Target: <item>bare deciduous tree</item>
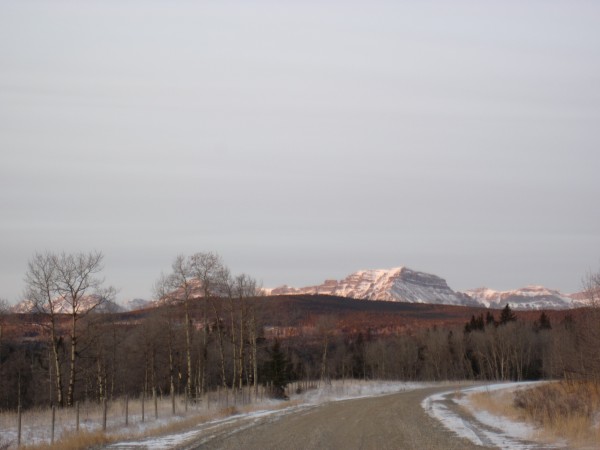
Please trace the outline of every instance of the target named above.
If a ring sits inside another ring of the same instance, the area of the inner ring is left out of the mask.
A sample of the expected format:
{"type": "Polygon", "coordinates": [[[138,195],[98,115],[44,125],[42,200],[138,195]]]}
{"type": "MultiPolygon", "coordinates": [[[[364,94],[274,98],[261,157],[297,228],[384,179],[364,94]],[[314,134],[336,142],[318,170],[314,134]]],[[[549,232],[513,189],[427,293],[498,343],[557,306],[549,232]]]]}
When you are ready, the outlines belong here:
{"type": "MultiPolygon", "coordinates": [[[[186,390],[190,396],[193,392],[193,384],[192,361],[191,349],[192,345],[192,335],[190,311],[190,303],[197,289],[197,284],[194,279],[194,275],[189,259],[182,255],[178,255],[172,265],[172,272],[170,276],[159,281],[155,288],[159,298],[163,298],[169,302],[179,302],[183,303],[185,314],[185,322],[184,326],[185,334],[186,374],[186,390]]],[[[172,364],[172,352],[170,352],[171,359],[172,364]]],[[[173,388],[173,382],[171,381],[172,390],[173,388]]]]}
{"type": "Polygon", "coordinates": [[[58,345],[61,339],[57,336],[56,319],[60,309],[70,316],[70,365],[68,387],[66,402],[68,406],[73,406],[76,375],[78,333],[77,326],[79,319],[111,299],[115,293],[114,288],[103,288],[104,280],[97,276],[102,270],[103,253],[95,251],[94,252],[70,254],[63,253],[59,254],[48,252],[41,254],[37,252],[29,262],[25,277],[27,297],[33,302],[36,309],[48,315],[50,319],[51,343],[53,350],[56,368],[57,400],[59,404],[63,404],[62,393],[62,382],[58,358],[58,345]]]}
{"type": "Polygon", "coordinates": [[[208,302],[211,296],[222,295],[223,284],[219,282],[223,280],[223,271],[226,270],[221,258],[218,254],[210,252],[200,252],[192,255],[189,259],[191,270],[194,276],[200,284],[203,295],[203,316],[202,343],[199,376],[199,389],[200,393],[204,393],[206,389],[206,368],[208,357],[208,302]]]}
{"type": "MultiPolygon", "coordinates": [[[[233,372],[232,385],[240,389],[243,385],[246,356],[247,349],[245,344],[247,341],[251,343],[251,347],[252,352],[256,343],[252,344],[254,338],[252,316],[249,312],[246,303],[246,299],[260,295],[256,280],[245,274],[241,274],[230,280],[230,285],[228,290],[231,336],[233,372]]],[[[248,380],[256,376],[253,372],[252,377],[246,372],[246,379],[248,380]]],[[[249,360],[253,361],[252,355],[249,360]]]]}
{"type": "Polygon", "coordinates": [[[3,320],[4,316],[8,313],[10,309],[9,304],[7,300],[3,298],[0,298],[0,367],[1,369],[2,359],[2,348],[3,328],[2,330],[3,324],[3,320]]]}
{"type": "Polygon", "coordinates": [[[586,298],[589,306],[595,308],[600,309],[600,271],[596,272],[591,272],[586,275],[583,282],[584,292],[586,298]]]}
{"type": "Polygon", "coordinates": [[[53,259],[56,270],[55,287],[58,297],[64,300],[70,317],[70,365],[67,395],[67,406],[72,406],[74,402],[74,392],[76,379],[77,347],[78,334],[77,325],[79,319],[114,297],[115,292],[114,288],[101,288],[104,280],[96,277],[103,268],[102,264],[103,254],[96,251],[88,253],[66,254],[54,255],[53,259]]]}
{"type": "Polygon", "coordinates": [[[330,376],[328,365],[328,353],[330,342],[330,340],[335,333],[337,321],[334,317],[328,316],[320,316],[316,324],[317,334],[322,340],[321,364],[320,367],[320,382],[329,381],[330,376]]]}
{"type": "Polygon", "coordinates": [[[49,331],[49,342],[52,354],[55,378],[56,400],[58,405],[62,406],[64,402],[63,395],[63,384],[59,352],[62,339],[58,332],[57,316],[59,312],[59,304],[55,285],[56,271],[53,254],[48,252],[44,253],[37,253],[30,259],[25,276],[26,289],[24,294],[26,299],[32,302],[33,310],[45,319],[41,324],[49,331]]]}
{"type": "Polygon", "coordinates": [[[589,311],[583,319],[579,327],[578,334],[582,344],[581,353],[579,366],[584,378],[593,379],[600,384],[600,280],[600,271],[594,273],[590,272],[586,276],[583,283],[585,296],[589,307],[589,311]]]}

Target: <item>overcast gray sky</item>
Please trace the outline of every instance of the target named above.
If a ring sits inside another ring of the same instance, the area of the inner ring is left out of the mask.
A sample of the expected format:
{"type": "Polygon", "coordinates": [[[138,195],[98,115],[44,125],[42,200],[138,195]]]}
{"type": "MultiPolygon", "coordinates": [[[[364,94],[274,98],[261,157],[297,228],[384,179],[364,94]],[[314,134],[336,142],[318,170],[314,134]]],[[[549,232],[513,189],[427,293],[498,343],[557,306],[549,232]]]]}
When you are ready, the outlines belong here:
{"type": "Polygon", "coordinates": [[[484,286],[506,290],[536,283],[568,292],[579,290],[584,272],[600,268],[600,26],[600,3],[595,1],[264,1],[0,1],[0,296],[16,303],[22,291],[26,263],[35,251],[103,251],[107,282],[120,289],[119,298],[150,297],[153,283],[179,253],[218,251],[234,273],[249,272],[266,286],[314,284],[361,269],[405,266],[442,276],[454,290],[484,286]]]}

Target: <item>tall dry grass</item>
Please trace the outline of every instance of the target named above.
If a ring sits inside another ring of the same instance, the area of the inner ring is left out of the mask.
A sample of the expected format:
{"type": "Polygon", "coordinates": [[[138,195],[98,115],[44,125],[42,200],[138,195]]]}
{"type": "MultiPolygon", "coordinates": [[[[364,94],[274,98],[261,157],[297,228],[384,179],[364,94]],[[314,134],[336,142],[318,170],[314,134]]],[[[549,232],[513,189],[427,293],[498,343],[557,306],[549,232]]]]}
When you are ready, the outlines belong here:
{"type": "Polygon", "coordinates": [[[577,444],[585,445],[594,444],[600,447],[600,384],[580,381],[576,382],[559,382],[546,384],[522,391],[515,392],[513,406],[522,413],[528,421],[532,422],[556,436],[577,444]]]}
{"type": "Polygon", "coordinates": [[[102,432],[98,431],[96,432],[90,432],[70,433],[65,435],[57,442],[53,444],[47,443],[43,443],[35,445],[28,445],[20,447],[23,450],[78,450],[96,448],[110,443],[114,441],[114,437],[110,437],[102,432]]]}
{"type": "Polygon", "coordinates": [[[496,415],[503,416],[515,422],[524,422],[534,425],[538,431],[536,438],[547,442],[566,441],[570,448],[600,448],[600,386],[594,383],[580,382],[552,382],[514,391],[502,390],[487,392],[479,392],[469,395],[469,403],[477,409],[484,410],[496,415]]]}
{"type": "MultiPolygon", "coordinates": [[[[82,402],[79,406],[79,432],[76,431],[76,408],[57,408],[55,412],[54,444],[51,444],[52,426],[52,410],[48,408],[34,408],[22,412],[21,448],[34,449],[81,449],[93,447],[97,444],[174,432],[192,427],[198,423],[235,414],[248,408],[262,406],[272,402],[263,390],[257,394],[247,388],[242,392],[222,389],[206,394],[196,402],[186,401],[184,396],[175,396],[175,411],[173,415],[173,404],[170,396],[158,397],[155,406],[153,398],[144,399],[144,416],[142,422],[142,398],[127,399],[119,398],[107,402],[107,417],[106,432],[102,431],[103,415],[103,406],[95,402],[82,402]]],[[[17,448],[17,414],[13,411],[1,411],[0,416],[0,450],[11,450],[17,448]]]]}
{"type": "Polygon", "coordinates": [[[470,405],[479,410],[484,410],[496,416],[502,416],[518,422],[524,420],[523,415],[515,408],[513,403],[514,395],[513,391],[500,389],[501,390],[484,391],[468,394],[468,400],[470,405]]]}
{"type": "MultiPolygon", "coordinates": [[[[147,399],[145,403],[145,422],[141,423],[141,399],[129,399],[129,424],[125,427],[125,399],[117,399],[108,403],[107,422],[107,433],[102,432],[102,406],[96,403],[81,403],[80,408],[80,433],[75,433],[75,408],[56,409],[55,443],[50,445],[51,409],[31,409],[22,414],[23,429],[22,442],[26,450],[79,450],[98,447],[110,443],[176,433],[189,430],[202,423],[235,415],[249,413],[259,410],[276,410],[309,403],[319,403],[337,399],[376,395],[416,388],[420,384],[384,381],[336,380],[326,383],[316,381],[291,383],[288,387],[290,400],[284,401],[271,399],[262,385],[258,394],[249,389],[235,395],[230,389],[210,392],[197,402],[186,404],[184,397],[176,397],[176,414],[172,415],[172,404],[169,396],[158,399],[158,419],[155,418],[153,399],[147,399]]],[[[16,414],[12,412],[0,412],[0,450],[4,450],[1,442],[11,444],[6,446],[9,450],[16,449],[16,414]]]]}

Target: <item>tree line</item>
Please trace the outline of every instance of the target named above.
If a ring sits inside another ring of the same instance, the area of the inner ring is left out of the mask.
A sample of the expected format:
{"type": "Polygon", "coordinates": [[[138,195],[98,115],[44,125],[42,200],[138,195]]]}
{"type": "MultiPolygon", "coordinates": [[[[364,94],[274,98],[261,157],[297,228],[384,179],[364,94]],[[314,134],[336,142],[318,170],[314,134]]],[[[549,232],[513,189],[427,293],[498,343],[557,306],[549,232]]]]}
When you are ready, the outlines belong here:
{"type": "MultiPolygon", "coordinates": [[[[519,380],[574,377],[600,381],[600,308],[594,307],[566,315],[554,324],[544,311],[532,322],[518,319],[508,305],[501,311],[474,316],[461,327],[435,327],[406,334],[381,335],[368,329],[344,334],[334,316],[322,315],[308,331],[276,339],[265,335],[269,305],[255,279],[245,274],[233,275],[215,252],[175,257],[170,272],[157,278],[154,288],[157,307],[134,313],[121,313],[111,310],[115,289],[105,286],[101,276],[103,255],[98,252],[76,254],[37,253],[29,261],[25,276],[26,298],[32,302],[35,313],[18,315],[7,313],[6,302],[0,302],[0,409],[46,405],[71,406],[76,401],[100,401],[124,395],[137,396],[186,395],[192,401],[201,401],[206,392],[223,387],[239,388],[269,383],[275,396],[284,397],[286,383],[296,380],[328,380],[340,378],[427,380],[474,379],[483,380],[519,380]]],[[[595,302],[600,284],[596,275],[589,277],[588,295],[595,302]]]]}

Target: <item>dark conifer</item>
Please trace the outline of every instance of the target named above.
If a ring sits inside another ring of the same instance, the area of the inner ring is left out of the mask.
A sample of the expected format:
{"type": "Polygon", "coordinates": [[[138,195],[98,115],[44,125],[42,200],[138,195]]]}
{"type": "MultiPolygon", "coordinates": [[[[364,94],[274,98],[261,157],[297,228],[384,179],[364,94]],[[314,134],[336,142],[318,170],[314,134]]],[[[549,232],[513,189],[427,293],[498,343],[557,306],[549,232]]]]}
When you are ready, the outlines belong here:
{"type": "Polygon", "coordinates": [[[271,382],[272,391],[272,395],[277,398],[286,398],[285,389],[290,379],[290,365],[287,356],[281,349],[279,341],[276,339],[269,353],[271,359],[266,362],[265,373],[267,381],[271,382]]]}
{"type": "Polygon", "coordinates": [[[499,320],[500,325],[504,325],[508,323],[508,322],[515,321],[517,320],[516,316],[512,311],[508,303],[506,305],[502,311],[500,317],[500,322],[499,320]]]}
{"type": "Polygon", "coordinates": [[[535,322],[536,328],[538,330],[550,330],[552,327],[549,319],[545,312],[542,312],[538,321],[535,322]]]}

